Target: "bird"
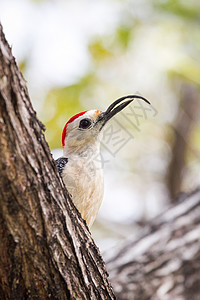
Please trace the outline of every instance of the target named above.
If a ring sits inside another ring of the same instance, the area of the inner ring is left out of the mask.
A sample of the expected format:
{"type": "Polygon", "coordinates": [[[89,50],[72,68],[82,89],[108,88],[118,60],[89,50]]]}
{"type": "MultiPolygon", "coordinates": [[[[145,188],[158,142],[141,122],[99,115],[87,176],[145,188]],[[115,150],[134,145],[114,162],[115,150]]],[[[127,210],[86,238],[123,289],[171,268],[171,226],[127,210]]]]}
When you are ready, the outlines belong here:
{"type": "Polygon", "coordinates": [[[87,110],[79,113],[71,117],[64,126],[62,133],[62,138],[63,156],[56,160],[56,165],[64,183],[71,197],[73,202],[83,218],[86,222],[89,228],[91,228],[102,202],[104,190],[104,179],[102,159],[100,151],[100,143],[102,136],[102,130],[109,120],[131,103],[135,98],[140,99],[150,104],[150,102],[144,97],[137,95],[127,95],[116,100],[108,107],[106,111],[96,110],[87,110]]]}

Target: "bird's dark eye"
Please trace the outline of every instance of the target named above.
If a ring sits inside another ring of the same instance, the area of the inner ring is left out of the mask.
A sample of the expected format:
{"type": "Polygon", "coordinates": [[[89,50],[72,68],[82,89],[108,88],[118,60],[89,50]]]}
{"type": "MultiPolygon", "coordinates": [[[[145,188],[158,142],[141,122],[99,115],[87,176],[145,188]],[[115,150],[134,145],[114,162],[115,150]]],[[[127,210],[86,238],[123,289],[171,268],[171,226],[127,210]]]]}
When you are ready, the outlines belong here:
{"type": "Polygon", "coordinates": [[[91,121],[88,119],[83,119],[80,121],[79,128],[84,129],[86,129],[91,125],[91,121]]]}

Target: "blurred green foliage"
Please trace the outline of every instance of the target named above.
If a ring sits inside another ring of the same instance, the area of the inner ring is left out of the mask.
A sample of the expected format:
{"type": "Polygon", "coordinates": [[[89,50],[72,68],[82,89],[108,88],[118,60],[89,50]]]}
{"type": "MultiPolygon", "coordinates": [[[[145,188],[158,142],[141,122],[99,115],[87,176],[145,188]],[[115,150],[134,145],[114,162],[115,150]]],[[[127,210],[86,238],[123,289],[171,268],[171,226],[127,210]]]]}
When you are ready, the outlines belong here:
{"type": "Polygon", "coordinates": [[[116,29],[111,35],[107,35],[102,38],[98,38],[91,42],[88,46],[89,51],[91,55],[91,58],[96,62],[94,63],[100,64],[101,62],[105,62],[105,60],[113,59],[113,58],[121,53],[123,53],[127,50],[129,43],[132,39],[133,26],[121,26],[117,28],[116,29]]]}
{"type": "Polygon", "coordinates": [[[191,1],[185,0],[170,0],[166,1],[160,0],[154,0],[154,4],[155,8],[160,9],[161,9],[165,12],[168,12],[176,15],[182,18],[187,19],[191,21],[199,20],[200,14],[200,2],[197,0],[189,0],[191,1]]]}
{"type": "Polygon", "coordinates": [[[91,55],[93,59],[97,62],[101,62],[103,60],[108,59],[113,55],[111,51],[108,49],[106,47],[103,43],[101,39],[98,39],[91,43],[88,47],[91,55]]]}
{"type": "Polygon", "coordinates": [[[132,34],[132,26],[131,28],[127,26],[122,26],[118,28],[117,28],[116,32],[117,42],[119,44],[122,46],[123,50],[126,50],[132,37],[131,32],[132,34]]]}
{"type": "Polygon", "coordinates": [[[20,61],[19,66],[20,69],[22,73],[24,73],[27,67],[28,58],[24,58],[24,59],[20,61]]]}

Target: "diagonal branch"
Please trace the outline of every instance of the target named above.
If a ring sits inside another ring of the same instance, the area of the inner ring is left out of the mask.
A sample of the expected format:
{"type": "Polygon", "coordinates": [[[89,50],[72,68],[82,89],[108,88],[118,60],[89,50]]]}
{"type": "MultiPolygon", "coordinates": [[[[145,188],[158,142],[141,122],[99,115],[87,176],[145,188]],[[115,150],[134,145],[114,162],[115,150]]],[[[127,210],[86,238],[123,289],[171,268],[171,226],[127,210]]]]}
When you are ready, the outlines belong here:
{"type": "Polygon", "coordinates": [[[110,251],[105,255],[109,276],[118,300],[147,300],[191,299],[196,300],[200,299],[200,198],[200,190],[197,190],[192,193],[187,195],[183,195],[181,201],[166,211],[150,223],[143,231],[140,237],[130,240],[114,251],[110,251]]]}

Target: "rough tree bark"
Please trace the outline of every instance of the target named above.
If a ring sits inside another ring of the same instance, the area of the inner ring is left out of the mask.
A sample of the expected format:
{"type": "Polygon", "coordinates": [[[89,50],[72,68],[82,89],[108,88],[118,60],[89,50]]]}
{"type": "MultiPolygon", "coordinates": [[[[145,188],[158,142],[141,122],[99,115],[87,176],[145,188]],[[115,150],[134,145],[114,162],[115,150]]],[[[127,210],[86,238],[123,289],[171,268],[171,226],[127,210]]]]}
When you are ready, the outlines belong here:
{"type": "Polygon", "coordinates": [[[168,210],[156,219],[147,227],[139,238],[130,240],[115,251],[107,253],[104,257],[107,262],[107,267],[112,285],[115,293],[118,300],[185,300],[200,300],[200,190],[198,190],[189,195],[184,195],[179,203],[168,210]]]}
{"type": "Polygon", "coordinates": [[[24,80],[16,64],[0,25],[0,154],[0,277],[0,299],[114,299],[114,297],[100,253],[91,236],[85,223],[80,216],[69,197],[60,179],[42,131],[44,127],[38,120],[32,107],[24,80]]]}

